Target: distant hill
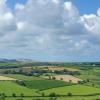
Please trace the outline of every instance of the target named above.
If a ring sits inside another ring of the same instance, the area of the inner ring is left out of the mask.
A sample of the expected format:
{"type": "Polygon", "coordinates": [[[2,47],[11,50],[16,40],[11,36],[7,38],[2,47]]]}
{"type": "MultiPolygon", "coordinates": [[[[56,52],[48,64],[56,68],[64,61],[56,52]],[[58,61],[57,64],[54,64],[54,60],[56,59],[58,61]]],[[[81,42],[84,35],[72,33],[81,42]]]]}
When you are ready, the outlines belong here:
{"type": "Polygon", "coordinates": [[[4,59],[0,58],[0,62],[16,62],[18,60],[14,59],[4,59]]]}

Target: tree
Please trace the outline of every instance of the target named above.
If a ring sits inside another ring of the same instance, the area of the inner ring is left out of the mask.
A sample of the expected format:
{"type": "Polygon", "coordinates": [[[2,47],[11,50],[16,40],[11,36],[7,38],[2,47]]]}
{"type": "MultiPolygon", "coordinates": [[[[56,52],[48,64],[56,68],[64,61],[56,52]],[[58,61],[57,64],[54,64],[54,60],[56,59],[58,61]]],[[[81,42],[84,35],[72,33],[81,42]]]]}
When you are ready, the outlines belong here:
{"type": "Polygon", "coordinates": [[[16,83],[23,86],[25,86],[27,85],[23,82],[25,81],[20,80],[16,80],[16,83]]]}
{"type": "Polygon", "coordinates": [[[6,97],[4,93],[3,92],[0,96],[0,100],[5,100],[5,96],[6,97]]]}
{"type": "Polygon", "coordinates": [[[24,94],[22,93],[19,95],[22,97],[24,97],[24,94]]]}
{"type": "Polygon", "coordinates": [[[72,80],[69,80],[69,83],[72,83],[72,80]]]}
{"type": "Polygon", "coordinates": [[[56,80],[56,77],[52,77],[53,80],[56,80]]]}
{"type": "Polygon", "coordinates": [[[71,94],[70,92],[66,95],[71,96],[72,96],[72,92],[71,94]]]}
{"type": "Polygon", "coordinates": [[[49,78],[50,81],[52,79],[50,75],[49,78]]]}
{"type": "Polygon", "coordinates": [[[63,78],[60,78],[60,80],[63,80],[63,78]]]}
{"type": "Polygon", "coordinates": [[[49,97],[56,97],[56,96],[55,92],[53,92],[49,94],[49,97]]]}
{"type": "Polygon", "coordinates": [[[12,97],[16,97],[16,94],[14,93],[13,92],[12,97]]]}
{"type": "Polygon", "coordinates": [[[43,93],[42,91],[42,97],[46,96],[45,95],[44,91],[43,93]]]}

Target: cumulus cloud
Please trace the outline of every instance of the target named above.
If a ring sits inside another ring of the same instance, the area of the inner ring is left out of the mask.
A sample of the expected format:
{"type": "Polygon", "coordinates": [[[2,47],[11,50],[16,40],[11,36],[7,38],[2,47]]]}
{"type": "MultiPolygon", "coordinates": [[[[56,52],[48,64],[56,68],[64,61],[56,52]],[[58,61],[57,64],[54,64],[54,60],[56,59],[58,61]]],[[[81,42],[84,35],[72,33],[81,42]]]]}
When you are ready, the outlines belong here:
{"type": "Polygon", "coordinates": [[[97,13],[98,16],[100,16],[100,8],[98,8],[97,13]]]}
{"type": "Polygon", "coordinates": [[[24,5],[22,4],[17,3],[15,7],[16,10],[23,10],[24,9],[24,5]]]}
{"type": "Polygon", "coordinates": [[[100,36],[99,32],[100,30],[99,25],[100,27],[100,7],[97,11],[97,14],[91,14],[89,15],[85,14],[81,17],[78,10],[75,6],[70,0],[28,0],[26,4],[21,4],[17,3],[13,12],[8,6],[7,8],[6,0],[0,0],[0,39],[1,37],[0,44],[0,49],[4,50],[8,48],[10,51],[21,52],[25,55],[32,55],[32,53],[34,58],[34,55],[46,55],[46,56],[50,55],[54,56],[54,55],[58,56],[65,55],[74,55],[72,56],[81,55],[85,55],[94,54],[95,56],[95,51],[99,50],[100,48],[99,44],[100,42],[100,38],[97,38],[100,36]],[[91,52],[88,51],[92,50],[91,51],[91,52]]]}
{"type": "Polygon", "coordinates": [[[99,30],[100,32],[100,27],[99,29],[100,23],[100,8],[97,9],[97,14],[87,14],[89,15],[85,14],[82,16],[81,15],[81,20],[83,23],[86,29],[91,33],[98,36],[100,35],[99,30]]]}
{"type": "Polygon", "coordinates": [[[3,35],[10,31],[16,30],[16,24],[14,16],[10,10],[6,5],[6,3],[5,5],[6,0],[0,0],[0,35],[3,35]]]}

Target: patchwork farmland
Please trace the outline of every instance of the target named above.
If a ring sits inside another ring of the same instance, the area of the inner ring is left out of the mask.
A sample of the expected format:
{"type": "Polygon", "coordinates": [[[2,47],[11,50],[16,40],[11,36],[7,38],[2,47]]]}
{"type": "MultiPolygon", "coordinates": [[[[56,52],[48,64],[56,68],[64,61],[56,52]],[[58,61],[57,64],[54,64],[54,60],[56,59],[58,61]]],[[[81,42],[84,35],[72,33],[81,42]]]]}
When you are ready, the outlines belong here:
{"type": "Polygon", "coordinates": [[[98,76],[100,72],[100,68],[95,66],[96,67],[91,68],[91,66],[87,68],[89,69],[80,66],[72,65],[62,67],[58,66],[49,66],[45,65],[41,66],[38,66],[34,65],[36,66],[31,66],[27,67],[23,66],[15,68],[6,68],[0,69],[0,94],[1,92],[0,100],[4,100],[1,98],[5,98],[7,100],[53,100],[51,99],[58,100],[66,100],[67,97],[68,99],[69,100],[91,100],[99,100],[100,96],[100,80],[99,76],[98,76]]]}

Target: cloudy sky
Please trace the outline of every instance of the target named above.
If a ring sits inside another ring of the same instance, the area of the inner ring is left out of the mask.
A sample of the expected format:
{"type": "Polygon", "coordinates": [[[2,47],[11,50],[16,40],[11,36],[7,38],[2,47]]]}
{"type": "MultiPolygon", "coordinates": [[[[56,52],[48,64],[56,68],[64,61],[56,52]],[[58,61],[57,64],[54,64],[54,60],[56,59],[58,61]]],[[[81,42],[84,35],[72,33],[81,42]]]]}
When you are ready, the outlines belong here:
{"type": "Polygon", "coordinates": [[[27,58],[36,60],[41,61],[100,61],[100,0],[90,0],[92,1],[86,0],[0,0],[0,58],[27,58]]]}

